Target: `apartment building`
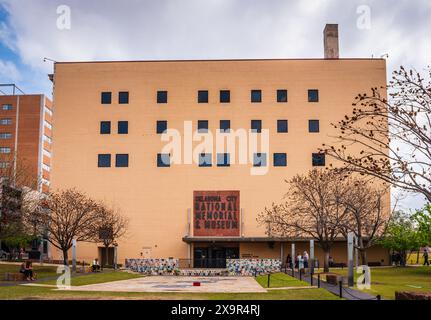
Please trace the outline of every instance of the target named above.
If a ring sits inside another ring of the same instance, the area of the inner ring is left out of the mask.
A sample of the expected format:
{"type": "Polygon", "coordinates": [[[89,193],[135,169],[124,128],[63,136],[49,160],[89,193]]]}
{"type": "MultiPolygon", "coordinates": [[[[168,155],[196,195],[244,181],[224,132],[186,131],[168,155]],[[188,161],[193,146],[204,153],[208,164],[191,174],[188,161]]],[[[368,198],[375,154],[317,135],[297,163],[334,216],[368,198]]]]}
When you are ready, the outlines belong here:
{"type": "MultiPolygon", "coordinates": [[[[324,143],[332,143],[337,131],[330,125],[351,112],[353,99],[359,92],[386,85],[386,64],[384,59],[340,59],[338,51],[338,30],[336,25],[329,25],[324,32],[325,58],[308,59],[154,61],[55,62],[54,83],[54,101],[55,107],[52,179],[52,189],[74,187],[121,210],[130,220],[129,232],[118,244],[118,256],[121,263],[126,258],[176,258],[188,260],[195,267],[223,267],[227,258],[286,258],[293,240],[299,253],[308,248],[307,240],[273,238],[265,234],[266,226],[257,223],[256,218],[265,207],[282,199],[287,187],[285,180],[299,173],[305,173],[316,167],[323,168],[332,162],[317,151],[324,143]],[[219,147],[218,139],[235,135],[233,148],[219,147]]],[[[78,258],[88,260],[101,255],[101,249],[94,244],[78,243],[78,258]]],[[[388,253],[378,247],[368,251],[369,260],[388,263],[388,253]]],[[[335,261],[346,261],[346,243],[340,240],[331,254],[335,261]]],[[[316,257],[323,262],[322,252],[316,247],[316,257]]]]}

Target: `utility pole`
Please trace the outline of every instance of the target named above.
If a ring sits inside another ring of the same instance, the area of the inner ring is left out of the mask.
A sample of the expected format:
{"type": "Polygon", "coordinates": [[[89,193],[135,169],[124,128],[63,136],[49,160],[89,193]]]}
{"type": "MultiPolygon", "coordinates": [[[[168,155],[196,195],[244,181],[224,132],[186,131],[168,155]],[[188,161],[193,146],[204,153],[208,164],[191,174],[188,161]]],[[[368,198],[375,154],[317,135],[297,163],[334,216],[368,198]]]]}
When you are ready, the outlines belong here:
{"type": "Polygon", "coordinates": [[[349,232],[348,234],[347,241],[347,245],[348,255],[347,253],[348,261],[348,286],[350,286],[350,287],[354,285],[354,273],[353,268],[354,264],[353,259],[354,236],[353,232],[349,232]]]}

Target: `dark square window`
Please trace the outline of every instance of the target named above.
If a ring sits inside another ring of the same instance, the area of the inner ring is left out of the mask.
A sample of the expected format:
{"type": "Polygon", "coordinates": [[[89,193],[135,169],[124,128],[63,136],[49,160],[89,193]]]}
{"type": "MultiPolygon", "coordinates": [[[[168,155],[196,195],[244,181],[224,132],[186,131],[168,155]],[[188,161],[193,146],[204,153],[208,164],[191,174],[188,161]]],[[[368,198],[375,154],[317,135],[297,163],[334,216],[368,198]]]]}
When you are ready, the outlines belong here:
{"type": "Polygon", "coordinates": [[[165,132],[167,129],[167,121],[161,120],[162,121],[157,121],[157,134],[161,134],[165,133],[165,132]]]}
{"type": "Polygon", "coordinates": [[[109,121],[101,121],[100,124],[100,134],[110,134],[111,132],[111,122],[109,121]]]}
{"type": "Polygon", "coordinates": [[[210,153],[201,153],[199,156],[199,167],[211,167],[212,165],[212,154],[210,153]]]}
{"type": "Polygon", "coordinates": [[[170,167],[170,154],[157,154],[157,166],[160,167],[170,167]]]}
{"type": "Polygon", "coordinates": [[[119,92],[119,104],[128,104],[129,102],[129,92],[119,92]]]}
{"type": "Polygon", "coordinates": [[[166,91],[157,91],[157,103],[167,103],[168,99],[168,92],[166,91]]]}
{"type": "Polygon", "coordinates": [[[109,154],[99,154],[98,157],[98,167],[111,167],[111,155],[109,154]]]}
{"type": "Polygon", "coordinates": [[[253,156],[253,166],[256,167],[265,167],[267,164],[267,157],[266,153],[255,153],[253,156]]]}
{"type": "Polygon", "coordinates": [[[251,102],[256,103],[260,103],[262,100],[262,91],[260,90],[251,90],[251,102]]]}
{"type": "Polygon", "coordinates": [[[199,92],[198,90],[198,103],[208,103],[208,91],[204,90],[200,90],[199,92]]]}
{"type": "Polygon", "coordinates": [[[207,133],[208,131],[208,120],[198,120],[198,132],[201,133],[207,133]]]}
{"type": "Polygon", "coordinates": [[[220,132],[222,133],[226,133],[230,132],[230,120],[220,120],[220,132]]]}
{"type": "Polygon", "coordinates": [[[217,166],[220,167],[229,167],[230,165],[230,154],[228,153],[218,153],[217,156],[217,166]]]}
{"type": "Polygon", "coordinates": [[[289,101],[288,100],[288,91],[284,89],[281,89],[277,90],[277,102],[281,103],[289,101]]]}
{"type": "Polygon", "coordinates": [[[287,166],[287,158],[286,153],[274,153],[274,165],[275,167],[282,166],[287,166]]]}
{"type": "Polygon", "coordinates": [[[129,155],[127,154],[116,154],[116,167],[128,167],[129,165],[129,155]]]}
{"type": "Polygon", "coordinates": [[[315,166],[325,166],[325,154],[321,153],[313,153],[312,156],[312,165],[315,166]]]}
{"type": "Polygon", "coordinates": [[[262,121],[260,120],[251,120],[251,128],[252,132],[261,133],[262,127],[262,121]]]}
{"type": "Polygon", "coordinates": [[[287,133],[288,131],[288,120],[277,120],[277,132],[280,133],[287,133]]]}
{"type": "Polygon", "coordinates": [[[128,134],[128,121],[118,121],[118,134],[128,134]]]}
{"type": "Polygon", "coordinates": [[[319,132],[319,120],[309,120],[309,132],[314,133],[319,132]]]}
{"type": "Polygon", "coordinates": [[[317,89],[311,89],[309,90],[308,91],[308,102],[318,102],[319,100],[319,93],[317,89]]]}
{"type": "Polygon", "coordinates": [[[229,103],[230,101],[230,91],[228,90],[221,90],[220,93],[220,103],[229,103]]]}
{"type": "Polygon", "coordinates": [[[101,95],[101,103],[104,104],[111,104],[112,102],[112,93],[110,92],[102,92],[101,95]]]}

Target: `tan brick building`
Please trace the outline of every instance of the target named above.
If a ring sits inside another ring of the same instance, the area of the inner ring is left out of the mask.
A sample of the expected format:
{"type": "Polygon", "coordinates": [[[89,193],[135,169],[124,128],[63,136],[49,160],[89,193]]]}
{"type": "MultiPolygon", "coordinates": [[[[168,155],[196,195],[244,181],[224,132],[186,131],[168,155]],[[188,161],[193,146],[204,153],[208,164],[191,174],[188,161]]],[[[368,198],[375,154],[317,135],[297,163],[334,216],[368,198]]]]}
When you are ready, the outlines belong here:
{"type": "MultiPolygon", "coordinates": [[[[386,65],[384,59],[338,59],[338,47],[325,51],[325,59],[283,59],[237,60],[80,62],[60,62],[55,64],[54,81],[54,95],[55,107],[52,182],[53,189],[75,187],[119,209],[131,219],[128,236],[120,241],[118,248],[119,259],[140,257],[194,259],[195,266],[202,266],[202,259],[208,258],[223,262],[228,257],[284,258],[290,249],[290,240],[267,238],[264,227],[257,224],[256,217],[265,207],[281,199],[286,190],[285,180],[299,173],[304,173],[316,166],[328,165],[330,161],[316,154],[323,143],[333,142],[331,136],[336,134],[330,123],[340,120],[351,111],[353,98],[359,93],[386,84],[386,65]],[[187,163],[186,159],[201,142],[186,139],[188,131],[199,131],[197,137],[215,133],[217,129],[243,130],[260,138],[268,129],[269,149],[250,153],[246,165],[230,159],[230,153],[217,150],[215,142],[212,149],[198,156],[198,162],[187,163]],[[166,164],[165,159],[173,160],[173,155],[162,151],[168,142],[162,140],[165,129],[175,129],[181,136],[181,163],[166,164]],[[232,217],[218,216],[219,222],[206,221],[209,211],[221,209],[200,209],[199,205],[231,206],[232,217]],[[251,168],[265,167],[265,174],[251,174],[251,168]]],[[[78,258],[89,260],[101,254],[96,245],[79,243],[78,258]]],[[[339,242],[331,253],[335,261],[346,261],[345,242],[339,242]]],[[[369,251],[369,260],[388,262],[387,252],[376,248],[369,251]]],[[[297,253],[307,248],[307,242],[297,242],[297,253]]],[[[323,261],[322,253],[316,248],[317,258],[323,261]]],[[[329,36],[337,37],[338,33],[332,32],[329,36]]],[[[211,262],[209,266],[221,266],[211,262]]]]}

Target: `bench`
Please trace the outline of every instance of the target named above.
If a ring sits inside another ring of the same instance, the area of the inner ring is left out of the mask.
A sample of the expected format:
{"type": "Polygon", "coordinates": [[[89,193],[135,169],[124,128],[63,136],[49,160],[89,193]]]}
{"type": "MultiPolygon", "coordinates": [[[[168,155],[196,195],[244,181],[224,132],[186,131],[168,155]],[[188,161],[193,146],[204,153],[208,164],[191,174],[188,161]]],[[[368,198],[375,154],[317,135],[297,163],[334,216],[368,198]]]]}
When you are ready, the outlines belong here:
{"type": "Polygon", "coordinates": [[[395,300],[426,300],[430,301],[431,299],[431,293],[429,292],[414,292],[400,291],[402,292],[396,291],[395,294],[395,300]]]}
{"type": "MultiPolygon", "coordinates": [[[[26,281],[26,279],[24,273],[20,273],[18,272],[16,273],[5,273],[5,281],[26,281]]],[[[36,273],[34,273],[34,278],[36,278],[36,273]]]]}
{"type": "Polygon", "coordinates": [[[326,274],[326,281],[328,284],[337,285],[338,285],[341,280],[342,282],[342,276],[341,276],[337,274],[326,274]]]}

